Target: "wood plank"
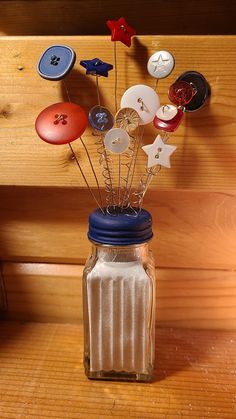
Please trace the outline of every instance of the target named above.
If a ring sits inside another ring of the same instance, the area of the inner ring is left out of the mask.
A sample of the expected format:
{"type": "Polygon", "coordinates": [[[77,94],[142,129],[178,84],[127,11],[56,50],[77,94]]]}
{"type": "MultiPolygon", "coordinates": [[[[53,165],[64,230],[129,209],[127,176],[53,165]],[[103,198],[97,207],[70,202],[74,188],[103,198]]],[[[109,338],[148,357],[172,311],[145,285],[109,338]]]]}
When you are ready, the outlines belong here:
{"type": "MultiPolygon", "coordinates": [[[[157,269],[157,310],[156,314],[158,326],[212,329],[236,329],[236,272],[228,271],[177,269],[157,269]]],[[[82,278],[83,266],[76,265],[5,263],[3,272],[8,304],[8,310],[3,317],[12,320],[71,323],[81,321],[82,317],[82,278]]]]}
{"type": "MultiPolygon", "coordinates": [[[[177,145],[177,150],[173,156],[171,170],[164,169],[153,181],[151,188],[173,188],[219,190],[231,190],[236,188],[236,150],[235,133],[236,91],[234,87],[236,83],[236,36],[195,37],[191,36],[139,36],[134,39],[132,48],[128,50],[122,44],[118,46],[119,77],[118,84],[118,102],[125,89],[133,84],[144,83],[154,87],[155,82],[147,73],[145,69],[148,56],[158,49],[166,49],[172,51],[176,59],[176,69],[170,77],[161,81],[158,87],[162,103],[166,101],[168,87],[185,69],[193,69],[204,74],[211,86],[212,92],[210,104],[198,112],[187,115],[182,125],[170,139],[170,143],[177,145]],[[222,67],[222,51],[231,59],[222,67]]],[[[50,44],[62,43],[71,45],[77,53],[78,59],[74,69],[66,81],[72,100],[80,104],[87,110],[97,103],[95,83],[95,78],[84,75],[84,71],[79,64],[80,59],[98,56],[108,62],[113,62],[113,48],[109,37],[98,37],[80,36],[74,37],[1,37],[0,88],[1,107],[0,158],[1,165],[0,184],[9,185],[84,187],[83,181],[79,173],[75,161],[71,160],[71,153],[67,145],[54,147],[39,140],[34,129],[35,119],[40,111],[50,104],[63,100],[68,100],[62,83],[43,80],[36,73],[35,66],[43,50],[50,44]]],[[[101,101],[114,111],[114,71],[107,79],[99,80],[101,93],[101,101]]],[[[98,162],[94,137],[89,128],[83,137],[89,149],[101,181],[101,172],[98,162]]],[[[91,185],[96,185],[80,142],[73,143],[91,185]]],[[[142,151],[138,160],[134,186],[137,185],[147,157],[142,151]]],[[[145,128],[144,143],[152,142],[157,132],[151,125],[145,128]]]]}
{"type": "MultiPolygon", "coordinates": [[[[88,193],[82,190],[70,189],[18,188],[0,188],[0,258],[4,260],[19,261],[71,263],[84,263],[90,251],[91,246],[87,239],[87,220],[89,212],[93,210],[93,203],[88,193]]],[[[236,193],[214,193],[176,190],[178,191],[167,191],[151,192],[147,194],[145,206],[152,214],[153,218],[154,239],[151,244],[158,267],[216,269],[235,269],[236,227],[236,193]]]]}
{"type": "Polygon", "coordinates": [[[4,279],[3,274],[3,270],[2,263],[0,263],[0,317],[2,313],[7,311],[7,305],[6,292],[4,279]]]}
{"type": "Polygon", "coordinates": [[[73,35],[86,34],[95,35],[108,33],[105,23],[107,19],[117,18],[121,15],[125,16],[128,22],[137,29],[138,34],[179,34],[230,34],[235,33],[234,15],[236,10],[235,3],[229,0],[209,0],[205,2],[201,0],[188,0],[188,3],[184,0],[173,1],[169,0],[146,0],[144,8],[142,2],[137,0],[134,7],[133,2],[128,2],[124,0],[119,0],[119,11],[116,3],[105,0],[98,1],[94,0],[87,1],[83,0],[42,0],[38,1],[20,0],[1,1],[1,14],[2,20],[0,34],[13,35],[73,35]]]}
{"type": "Polygon", "coordinates": [[[1,397],[0,412],[1,418],[26,417],[30,419],[40,418],[75,419],[82,418],[86,419],[120,417],[145,418],[209,418],[218,419],[235,418],[236,404],[235,394],[236,390],[235,369],[236,355],[235,346],[236,332],[228,331],[196,331],[172,329],[158,329],[156,339],[156,364],[153,382],[149,384],[139,383],[101,382],[89,380],[85,377],[82,364],[83,352],[82,325],[72,325],[25,323],[25,324],[0,322],[1,397]]]}

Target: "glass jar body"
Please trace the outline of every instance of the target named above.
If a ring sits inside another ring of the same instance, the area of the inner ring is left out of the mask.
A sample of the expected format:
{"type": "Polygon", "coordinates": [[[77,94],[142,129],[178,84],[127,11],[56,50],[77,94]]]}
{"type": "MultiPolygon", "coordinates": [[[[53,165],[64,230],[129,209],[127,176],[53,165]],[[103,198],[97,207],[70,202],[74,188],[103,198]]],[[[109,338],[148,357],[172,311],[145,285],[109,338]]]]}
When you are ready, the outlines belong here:
{"type": "Polygon", "coordinates": [[[154,362],[155,304],[155,268],[153,259],[147,243],[128,246],[112,246],[93,243],[92,253],[86,263],[83,278],[84,324],[84,362],[86,375],[90,378],[116,380],[151,381],[154,362]]]}

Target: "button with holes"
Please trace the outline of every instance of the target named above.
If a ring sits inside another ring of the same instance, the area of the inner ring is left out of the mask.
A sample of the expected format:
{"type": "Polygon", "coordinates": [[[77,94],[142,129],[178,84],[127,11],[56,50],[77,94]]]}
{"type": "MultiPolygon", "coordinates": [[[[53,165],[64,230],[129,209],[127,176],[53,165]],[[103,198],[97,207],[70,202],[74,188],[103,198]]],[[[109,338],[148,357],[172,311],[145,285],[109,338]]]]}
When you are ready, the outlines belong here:
{"type": "Polygon", "coordinates": [[[52,105],[44,109],[38,116],[36,120],[35,127],[37,133],[42,140],[48,143],[57,145],[69,143],[75,140],[81,136],[85,130],[87,125],[87,116],[83,108],[76,104],[68,102],[61,102],[52,105]]]}
{"type": "Polygon", "coordinates": [[[128,132],[133,132],[138,127],[140,122],[140,118],[139,115],[135,109],[129,108],[122,108],[116,113],[115,118],[115,122],[116,126],[125,130],[128,132]]]}
{"type": "Polygon", "coordinates": [[[73,49],[67,46],[63,45],[53,45],[46,49],[43,53],[38,63],[37,69],[40,76],[46,79],[51,80],[58,80],[62,79],[70,72],[74,65],[76,57],[76,55],[73,49]]]}
{"type": "Polygon", "coordinates": [[[105,107],[98,105],[97,105],[90,109],[88,118],[91,126],[96,130],[98,131],[105,132],[109,130],[113,127],[114,123],[114,118],[110,111],[105,107]]]}
{"type": "Polygon", "coordinates": [[[112,153],[116,154],[120,154],[124,152],[128,149],[130,141],[129,135],[128,135],[126,131],[120,128],[114,128],[109,131],[106,134],[104,138],[104,143],[106,150],[110,151],[112,153]]]}
{"type": "Polygon", "coordinates": [[[144,85],[134,85],[125,91],[121,99],[121,108],[131,108],[135,109],[138,114],[140,118],[139,125],[145,125],[153,121],[154,118],[157,111],[160,106],[160,102],[159,97],[155,91],[151,87],[144,85]]]}

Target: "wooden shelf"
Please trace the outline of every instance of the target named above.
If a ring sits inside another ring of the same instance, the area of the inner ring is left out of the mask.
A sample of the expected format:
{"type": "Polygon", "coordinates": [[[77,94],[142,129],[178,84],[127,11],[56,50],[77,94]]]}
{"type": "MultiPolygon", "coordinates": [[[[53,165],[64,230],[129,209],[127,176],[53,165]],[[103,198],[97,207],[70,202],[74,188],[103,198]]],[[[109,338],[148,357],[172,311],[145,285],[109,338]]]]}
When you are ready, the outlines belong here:
{"type": "Polygon", "coordinates": [[[88,419],[117,417],[154,418],[236,418],[236,372],[235,368],[236,358],[235,344],[236,340],[236,331],[195,331],[175,329],[158,329],[156,338],[157,360],[153,383],[149,384],[89,381],[84,375],[82,361],[82,325],[0,322],[0,389],[0,417],[10,419],[18,417],[31,419],[42,418],[73,419],[84,418],[88,419]]]}

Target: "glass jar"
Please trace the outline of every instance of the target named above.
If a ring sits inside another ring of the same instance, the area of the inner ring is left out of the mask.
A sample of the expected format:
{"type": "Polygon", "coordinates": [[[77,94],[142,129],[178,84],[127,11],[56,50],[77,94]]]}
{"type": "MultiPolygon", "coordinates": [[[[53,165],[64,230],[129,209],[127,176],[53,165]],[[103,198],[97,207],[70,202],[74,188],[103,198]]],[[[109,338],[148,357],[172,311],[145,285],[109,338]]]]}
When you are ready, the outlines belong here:
{"type": "Polygon", "coordinates": [[[144,381],[151,381],[154,362],[155,300],[155,265],[147,243],[152,236],[151,217],[147,211],[141,210],[135,217],[123,213],[115,216],[97,210],[90,215],[88,236],[92,243],[92,253],[87,260],[84,271],[83,280],[84,324],[84,357],[85,373],[89,378],[98,379],[144,381]]]}

